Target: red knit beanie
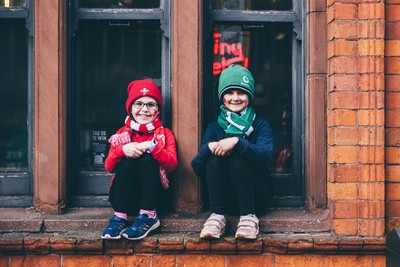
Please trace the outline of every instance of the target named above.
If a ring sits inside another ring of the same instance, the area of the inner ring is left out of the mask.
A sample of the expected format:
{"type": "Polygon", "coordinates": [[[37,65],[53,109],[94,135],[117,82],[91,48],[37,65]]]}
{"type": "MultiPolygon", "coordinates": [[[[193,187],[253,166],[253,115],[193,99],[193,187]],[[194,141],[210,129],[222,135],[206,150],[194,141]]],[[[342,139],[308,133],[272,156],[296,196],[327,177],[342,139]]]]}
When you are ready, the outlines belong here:
{"type": "Polygon", "coordinates": [[[146,79],[142,80],[136,80],[131,82],[128,86],[127,93],[128,93],[128,97],[126,101],[126,106],[127,114],[130,115],[131,113],[131,107],[134,101],[141,97],[147,96],[150,97],[154,98],[158,104],[160,110],[162,107],[162,98],[161,93],[159,89],[155,83],[150,79],[146,79]]]}

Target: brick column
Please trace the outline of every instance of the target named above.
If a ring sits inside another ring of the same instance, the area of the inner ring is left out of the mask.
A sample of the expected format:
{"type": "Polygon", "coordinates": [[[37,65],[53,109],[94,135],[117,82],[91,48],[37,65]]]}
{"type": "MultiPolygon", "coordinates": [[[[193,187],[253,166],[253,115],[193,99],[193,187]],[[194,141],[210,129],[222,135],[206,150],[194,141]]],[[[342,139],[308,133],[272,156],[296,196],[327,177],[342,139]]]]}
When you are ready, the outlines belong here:
{"type": "Polygon", "coordinates": [[[332,212],[332,220],[333,232],[340,235],[381,236],[385,234],[384,207],[385,194],[384,153],[384,54],[384,1],[345,1],[327,0],[328,48],[328,97],[327,101],[328,131],[328,204],[332,212]]]}
{"type": "Polygon", "coordinates": [[[66,45],[66,0],[41,0],[34,2],[34,29],[35,35],[34,44],[34,126],[34,206],[38,210],[50,213],[59,213],[65,207],[66,187],[65,183],[66,151],[66,45]]]}
{"type": "Polygon", "coordinates": [[[386,20],[385,63],[386,105],[386,147],[385,151],[386,155],[386,201],[387,231],[391,231],[394,226],[400,227],[400,1],[386,1],[386,20]]]}

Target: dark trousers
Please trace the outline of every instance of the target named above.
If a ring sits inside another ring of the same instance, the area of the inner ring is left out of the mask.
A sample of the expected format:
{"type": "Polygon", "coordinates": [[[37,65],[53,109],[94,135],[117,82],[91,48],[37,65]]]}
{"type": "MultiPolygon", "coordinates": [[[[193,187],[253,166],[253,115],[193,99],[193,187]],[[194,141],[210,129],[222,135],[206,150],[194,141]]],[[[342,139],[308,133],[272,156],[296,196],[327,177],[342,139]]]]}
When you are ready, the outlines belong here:
{"type": "Polygon", "coordinates": [[[138,158],[124,158],[117,166],[115,176],[109,192],[109,201],[116,212],[121,212],[133,215],[137,213],[139,208],[149,210],[155,210],[161,186],[159,171],[159,165],[151,155],[151,154],[146,153],[138,158]]]}
{"type": "Polygon", "coordinates": [[[259,211],[265,208],[267,202],[271,197],[271,192],[267,175],[261,173],[253,166],[251,162],[234,152],[231,156],[221,157],[211,155],[207,163],[206,170],[206,177],[211,213],[223,214],[227,211],[228,207],[238,206],[240,215],[254,214],[259,211]]]}

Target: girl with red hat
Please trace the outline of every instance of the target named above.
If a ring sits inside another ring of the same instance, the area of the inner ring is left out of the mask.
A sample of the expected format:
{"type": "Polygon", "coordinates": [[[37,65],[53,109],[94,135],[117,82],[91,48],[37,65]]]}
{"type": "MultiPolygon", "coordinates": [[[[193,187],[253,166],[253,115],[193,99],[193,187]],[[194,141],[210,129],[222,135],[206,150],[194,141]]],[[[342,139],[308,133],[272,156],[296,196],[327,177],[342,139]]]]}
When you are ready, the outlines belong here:
{"type": "Polygon", "coordinates": [[[127,116],[124,125],[109,139],[110,145],[109,153],[105,163],[106,170],[110,173],[114,173],[109,192],[109,200],[115,212],[102,234],[102,239],[118,239],[122,236],[130,240],[138,240],[144,238],[152,231],[159,227],[160,223],[156,211],[157,198],[162,188],[168,189],[169,183],[166,173],[172,172],[177,166],[176,142],[171,130],[163,127],[159,114],[162,107],[162,97],[160,91],[153,81],[148,79],[132,81],[128,86],[128,97],[126,101],[127,116]],[[133,213],[136,207],[140,208],[139,213],[134,223],[129,227],[127,219],[128,215],[133,213]]]}

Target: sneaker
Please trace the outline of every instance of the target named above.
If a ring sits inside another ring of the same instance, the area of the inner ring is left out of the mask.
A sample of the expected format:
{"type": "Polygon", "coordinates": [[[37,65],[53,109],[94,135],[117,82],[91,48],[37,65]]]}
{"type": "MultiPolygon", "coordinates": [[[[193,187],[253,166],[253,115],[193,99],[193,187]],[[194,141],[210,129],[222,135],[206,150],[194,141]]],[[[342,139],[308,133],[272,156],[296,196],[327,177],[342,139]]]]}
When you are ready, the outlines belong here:
{"type": "Polygon", "coordinates": [[[259,232],[259,221],[257,217],[253,214],[249,214],[245,216],[240,216],[240,220],[238,224],[237,230],[235,236],[236,239],[256,239],[259,232]]]}
{"type": "Polygon", "coordinates": [[[157,217],[155,218],[149,218],[147,214],[139,214],[139,215],[133,225],[125,230],[123,234],[122,234],[126,239],[131,240],[139,240],[147,236],[150,232],[154,230],[160,226],[160,222],[157,217]]]}
{"type": "Polygon", "coordinates": [[[103,232],[101,237],[103,238],[101,239],[119,239],[121,238],[121,234],[127,226],[127,220],[124,219],[116,216],[115,214],[114,216],[109,219],[109,222],[106,228],[103,232]]]}
{"type": "Polygon", "coordinates": [[[220,238],[220,236],[224,234],[225,230],[226,221],[224,216],[222,215],[218,215],[214,213],[212,213],[205,223],[203,228],[200,234],[200,238],[210,239],[211,238],[220,238]]]}

